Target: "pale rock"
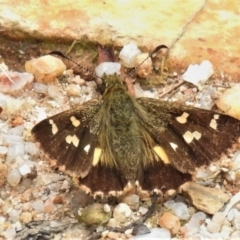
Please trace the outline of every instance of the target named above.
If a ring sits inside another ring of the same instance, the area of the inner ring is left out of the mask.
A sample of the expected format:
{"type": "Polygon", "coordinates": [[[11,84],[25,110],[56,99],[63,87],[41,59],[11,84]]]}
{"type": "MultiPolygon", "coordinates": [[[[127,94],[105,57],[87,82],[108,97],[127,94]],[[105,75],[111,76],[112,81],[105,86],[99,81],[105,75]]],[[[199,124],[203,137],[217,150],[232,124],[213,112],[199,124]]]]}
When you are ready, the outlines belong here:
{"type": "Polygon", "coordinates": [[[105,212],[111,212],[111,208],[108,204],[104,204],[103,209],[105,212]]]}
{"type": "Polygon", "coordinates": [[[18,233],[20,231],[22,230],[22,226],[20,222],[18,221],[13,224],[13,225],[18,233]]]}
{"type": "Polygon", "coordinates": [[[13,144],[9,146],[7,157],[9,159],[16,159],[18,157],[23,157],[24,153],[24,143],[20,143],[16,144],[13,144]]]}
{"type": "Polygon", "coordinates": [[[232,232],[230,236],[229,240],[235,240],[240,239],[240,231],[238,230],[233,232],[232,232]]]}
{"type": "Polygon", "coordinates": [[[80,96],[81,92],[81,87],[79,85],[75,84],[70,84],[66,87],[66,91],[69,97],[70,96],[80,96]]]}
{"type": "Polygon", "coordinates": [[[43,213],[44,211],[44,204],[42,200],[35,200],[34,203],[33,201],[31,205],[32,207],[36,212],[37,213],[43,213]]]}
{"type": "Polygon", "coordinates": [[[81,86],[87,83],[86,82],[84,79],[83,79],[78,75],[73,77],[72,77],[71,81],[74,83],[79,84],[81,86]]]}
{"type": "Polygon", "coordinates": [[[214,214],[219,211],[230,198],[230,196],[218,188],[213,188],[205,187],[193,182],[187,182],[180,187],[180,191],[184,194],[183,195],[187,196],[191,203],[198,209],[202,211],[210,214],[214,214]]]}
{"type": "MultiPolygon", "coordinates": [[[[230,210],[235,205],[239,202],[240,202],[240,192],[238,192],[238,193],[234,195],[228,203],[223,212],[225,215],[226,216],[227,216],[230,210]]],[[[234,215],[235,213],[235,212],[238,210],[234,209],[234,215]]]]}
{"type": "Polygon", "coordinates": [[[212,86],[208,86],[202,94],[202,95],[200,99],[200,108],[204,109],[211,110],[215,103],[212,97],[212,96],[216,91],[212,86]]]}
{"type": "Polygon", "coordinates": [[[23,143],[23,137],[21,136],[6,134],[2,134],[3,145],[4,144],[9,145],[14,144],[18,144],[23,143]]]}
{"type": "Polygon", "coordinates": [[[36,106],[35,109],[35,110],[37,114],[37,118],[36,122],[39,122],[47,118],[46,110],[44,108],[36,106]]]}
{"type": "Polygon", "coordinates": [[[211,233],[216,233],[220,232],[222,226],[225,219],[225,215],[223,213],[219,212],[214,214],[212,220],[208,223],[207,228],[207,230],[211,233]]]}
{"type": "Polygon", "coordinates": [[[60,59],[50,55],[46,55],[41,57],[27,61],[25,64],[25,70],[28,72],[33,74],[37,82],[43,82],[48,83],[54,81],[56,77],[60,76],[66,69],[66,67],[64,63],[60,59]]]}
{"type": "Polygon", "coordinates": [[[21,213],[21,210],[12,209],[8,214],[9,218],[10,221],[14,223],[18,221],[21,213]]]}
{"type": "Polygon", "coordinates": [[[26,202],[22,204],[22,211],[25,212],[29,211],[31,209],[30,204],[30,202],[26,202]]]}
{"type": "Polygon", "coordinates": [[[228,221],[232,221],[234,217],[234,209],[230,209],[227,215],[228,216],[226,216],[228,221]]]}
{"type": "Polygon", "coordinates": [[[38,149],[35,144],[36,143],[29,142],[25,142],[24,145],[24,151],[32,156],[36,155],[38,151],[38,149]]]}
{"type": "Polygon", "coordinates": [[[0,73],[0,88],[2,93],[14,94],[19,91],[23,89],[24,87],[32,82],[33,82],[34,76],[30,73],[26,73],[14,72],[6,71],[0,73]]]}
{"type": "Polygon", "coordinates": [[[121,64],[116,62],[102,62],[104,63],[100,63],[95,69],[95,72],[97,76],[101,78],[104,74],[109,75],[117,74],[118,75],[120,74],[121,64]]]}
{"type": "Polygon", "coordinates": [[[19,183],[21,179],[21,174],[19,170],[19,169],[16,168],[11,170],[8,173],[7,178],[7,182],[13,187],[17,186],[19,183]]]}
{"type": "Polygon", "coordinates": [[[106,238],[108,233],[109,233],[109,230],[105,230],[107,231],[103,231],[101,234],[101,237],[104,238],[106,238]]]}
{"type": "Polygon", "coordinates": [[[186,72],[182,75],[182,79],[193,84],[197,86],[198,85],[205,82],[211,77],[214,72],[212,63],[210,61],[206,60],[204,60],[200,65],[196,64],[190,64],[186,72]]]}
{"type": "Polygon", "coordinates": [[[135,60],[135,66],[137,75],[141,78],[145,78],[149,76],[152,72],[152,62],[151,58],[150,58],[148,53],[142,53],[138,55],[135,60]]]}
{"type": "Polygon", "coordinates": [[[44,207],[44,212],[46,213],[50,213],[48,214],[55,212],[56,208],[57,207],[53,204],[54,196],[52,196],[48,198],[45,202],[44,207]]]}
{"type": "Polygon", "coordinates": [[[119,227],[119,223],[115,218],[111,218],[107,224],[108,227],[110,227],[114,228],[119,227]]]}
{"type": "Polygon", "coordinates": [[[2,232],[2,235],[8,240],[14,240],[16,235],[16,231],[14,227],[10,227],[12,228],[9,228],[6,230],[2,232]]]}
{"type": "Polygon", "coordinates": [[[20,218],[22,222],[26,224],[27,223],[31,222],[32,220],[32,213],[30,212],[22,212],[20,218]]]}
{"type": "Polygon", "coordinates": [[[58,97],[59,97],[59,88],[55,85],[49,85],[47,90],[48,96],[54,99],[58,97]]]}
{"type": "Polygon", "coordinates": [[[24,127],[25,126],[22,125],[9,129],[8,134],[21,136],[23,133],[24,127]]]}
{"type": "Polygon", "coordinates": [[[122,233],[114,232],[110,232],[112,231],[108,232],[107,236],[109,239],[113,239],[114,240],[114,239],[118,240],[120,238],[121,234],[122,233]]]}
{"type": "Polygon", "coordinates": [[[234,213],[234,217],[232,221],[232,224],[235,230],[240,230],[240,212],[235,209],[234,213]]]}
{"type": "Polygon", "coordinates": [[[122,203],[118,204],[115,208],[113,213],[113,217],[118,221],[120,222],[124,222],[132,215],[132,211],[128,205],[124,203],[122,203]]]}
{"type": "Polygon", "coordinates": [[[135,194],[130,194],[132,195],[129,195],[123,198],[121,202],[124,203],[125,203],[134,211],[138,210],[139,206],[139,196],[135,194]]]}
{"type": "Polygon", "coordinates": [[[171,238],[171,234],[169,230],[162,228],[153,228],[152,230],[151,228],[151,233],[143,235],[134,236],[133,235],[131,239],[134,240],[159,240],[161,239],[166,240],[170,240],[171,238]]]}
{"type": "Polygon", "coordinates": [[[122,49],[119,54],[119,58],[120,58],[122,63],[125,67],[132,68],[135,66],[136,57],[140,54],[141,54],[141,52],[138,48],[136,42],[132,41],[131,42],[125,45],[124,46],[122,49]]]}
{"type": "Polygon", "coordinates": [[[149,209],[141,206],[140,205],[139,211],[141,214],[142,215],[146,214],[148,210],[149,209]]]}
{"type": "Polygon", "coordinates": [[[2,216],[0,216],[0,232],[2,232],[4,228],[4,223],[6,222],[6,218],[2,216]]]}
{"type": "Polygon", "coordinates": [[[26,164],[24,164],[18,168],[22,176],[24,176],[30,173],[31,173],[31,168],[26,164]]]}
{"type": "Polygon", "coordinates": [[[187,206],[183,203],[181,202],[177,202],[177,203],[172,200],[165,202],[164,205],[166,207],[169,209],[171,209],[178,218],[179,216],[179,219],[184,220],[188,220],[190,218],[190,214],[189,214],[187,206]]]}
{"type": "Polygon", "coordinates": [[[184,237],[194,235],[192,234],[198,233],[199,230],[203,221],[206,219],[206,214],[202,212],[198,212],[194,214],[193,214],[189,222],[184,225],[184,226],[180,228],[181,232],[182,233],[184,237]]]}
{"type": "Polygon", "coordinates": [[[26,99],[14,98],[8,95],[4,94],[1,91],[0,93],[0,100],[1,102],[5,102],[4,107],[4,111],[0,114],[6,116],[11,116],[16,114],[16,112],[19,112],[25,105],[26,103],[26,99]]]}
{"type": "Polygon", "coordinates": [[[220,233],[224,240],[225,239],[229,239],[230,235],[231,234],[233,230],[231,226],[227,226],[223,225],[221,229],[221,232],[220,233]]]}
{"type": "Polygon", "coordinates": [[[34,91],[37,93],[43,94],[46,95],[48,91],[48,88],[46,84],[35,82],[33,86],[34,91]]]}
{"type": "Polygon", "coordinates": [[[237,84],[232,87],[227,89],[220,97],[216,102],[217,107],[227,114],[240,120],[240,84],[237,84]]]}
{"type": "Polygon", "coordinates": [[[171,234],[175,235],[179,230],[181,225],[178,217],[175,216],[169,212],[164,213],[160,218],[159,221],[159,225],[163,228],[168,229],[171,233],[171,234]]]}
{"type": "Polygon", "coordinates": [[[0,146],[0,155],[6,155],[8,151],[8,147],[2,146],[0,146]]]}

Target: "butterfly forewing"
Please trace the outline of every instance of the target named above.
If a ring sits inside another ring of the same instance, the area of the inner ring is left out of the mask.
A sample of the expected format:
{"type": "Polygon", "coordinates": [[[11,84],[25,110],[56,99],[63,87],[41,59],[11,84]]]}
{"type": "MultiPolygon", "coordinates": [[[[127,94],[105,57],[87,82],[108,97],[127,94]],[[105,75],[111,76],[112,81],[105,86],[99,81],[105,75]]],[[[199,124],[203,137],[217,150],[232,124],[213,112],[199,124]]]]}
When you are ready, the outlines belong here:
{"type": "Polygon", "coordinates": [[[224,153],[236,142],[240,135],[240,121],[232,117],[206,110],[180,104],[172,103],[154,99],[140,98],[137,100],[148,114],[151,119],[155,119],[154,122],[156,124],[148,128],[153,134],[158,143],[165,151],[169,157],[169,161],[175,168],[184,173],[187,172],[191,172],[197,167],[208,164],[217,159],[224,153]],[[166,124],[164,130],[160,129],[159,127],[162,121],[166,124]]]}
{"type": "Polygon", "coordinates": [[[42,149],[48,154],[50,159],[57,160],[57,166],[64,166],[66,170],[73,171],[81,177],[85,177],[92,164],[93,153],[97,145],[97,135],[91,131],[90,127],[91,121],[98,110],[100,106],[100,102],[96,100],[85,102],[85,103],[76,108],[63,112],[44,120],[36,125],[32,130],[32,132],[37,142],[40,142],[42,149]]]}

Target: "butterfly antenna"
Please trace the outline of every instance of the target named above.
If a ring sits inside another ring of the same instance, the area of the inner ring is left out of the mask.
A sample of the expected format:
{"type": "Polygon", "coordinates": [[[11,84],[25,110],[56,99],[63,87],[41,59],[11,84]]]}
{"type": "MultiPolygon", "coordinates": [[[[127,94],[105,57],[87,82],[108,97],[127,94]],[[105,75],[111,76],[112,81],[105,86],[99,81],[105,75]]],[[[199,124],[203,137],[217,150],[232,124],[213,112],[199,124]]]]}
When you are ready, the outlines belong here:
{"type": "MultiPolygon", "coordinates": [[[[57,55],[63,58],[68,60],[69,61],[73,63],[81,69],[81,70],[88,71],[94,76],[95,77],[101,80],[103,80],[102,78],[96,75],[94,71],[89,71],[90,69],[85,67],[84,67],[75,61],[64,55],[62,52],[58,51],[53,51],[47,54],[53,55],[51,54],[57,55]]],[[[95,81],[99,89],[101,89],[100,84],[96,81],[95,81]]]]}
{"type": "Polygon", "coordinates": [[[143,60],[139,65],[130,71],[128,75],[131,76],[132,76],[133,73],[136,72],[137,69],[146,61],[150,58],[154,57],[155,54],[160,50],[166,48],[164,49],[168,49],[169,48],[165,45],[160,45],[158,46],[150,53],[148,57],[143,60]]]}

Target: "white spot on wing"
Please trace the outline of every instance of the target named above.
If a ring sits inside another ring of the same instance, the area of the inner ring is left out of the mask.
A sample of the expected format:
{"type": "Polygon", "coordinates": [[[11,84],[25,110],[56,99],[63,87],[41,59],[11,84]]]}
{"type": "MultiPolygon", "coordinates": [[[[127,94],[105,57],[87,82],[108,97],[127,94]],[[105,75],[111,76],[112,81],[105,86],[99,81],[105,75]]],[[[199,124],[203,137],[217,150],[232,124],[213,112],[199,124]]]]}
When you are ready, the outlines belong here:
{"type": "Polygon", "coordinates": [[[76,117],[75,116],[71,116],[71,118],[70,119],[74,127],[78,127],[80,124],[80,120],[76,119],[76,117]]]}
{"type": "Polygon", "coordinates": [[[170,164],[169,159],[164,149],[158,145],[156,145],[153,149],[155,152],[165,164],[169,164],[169,162],[170,164]]]}
{"type": "Polygon", "coordinates": [[[102,149],[96,147],[94,150],[93,161],[92,165],[95,166],[96,166],[99,161],[100,157],[101,157],[102,149]]]}
{"type": "Polygon", "coordinates": [[[170,142],[170,146],[174,149],[175,152],[178,147],[178,145],[172,142],[170,142]]]}
{"type": "Polygon", "coordinates": [[[193,140],[193,136],[191,132],[187,131],[186,131],[183,136],[184,140],[188,143],[191,143],[193,140]]]}
{"type": "Polygon", "coordinates": [[[216,119],[212,119],[209,125],[212,129],[217,130],[217,123],[216,119]]]}
{"type": "Polygon", "coordinates": [[[193,137],[198,140],[201,138],[201,133],[197,132],[199,131],[194,131],[193,133],[193,137]]]}
{"type": "Polygon", "coordinates": [[[66,140],[67,143],[70,144],[72,143],[75,147],[77,147],[79,143],[79,140],[77,136],[76,135],[70,136],[72,135],[68,135],[65,140],[66,140]]]}
{"type": "Polygon", "coordinates": [[[183,124],[187,122],[187,117],[190,115],[188,113],[184,112],[181,116],[177,117],[176,116],[176,120],[180,123],[183,124]]]}
{"type": "Polygon", "coordinates": [[[51,120],[50,118],[49,123],[52,127],[52,134],[55,135],[58,131],[57,125],[56,125],[52,119],[51,120]]]}
{"type": "Polygon", "coordinates": [[[86,153],[88,153],[90,148],[90,144],[89,144],[85,146],[84,149],[86,153]]]}
{"type": "Polygon", "coordinates": [[[192,134],[190,131],[186,131],[184,135],[183,136],[184,140],[188,143],[191,143],[194,139],[195,138],[197,140],[199,140],[201,137],[202,136],[201,133],[197,132],[199,131],[194,131],[192,134]]]}

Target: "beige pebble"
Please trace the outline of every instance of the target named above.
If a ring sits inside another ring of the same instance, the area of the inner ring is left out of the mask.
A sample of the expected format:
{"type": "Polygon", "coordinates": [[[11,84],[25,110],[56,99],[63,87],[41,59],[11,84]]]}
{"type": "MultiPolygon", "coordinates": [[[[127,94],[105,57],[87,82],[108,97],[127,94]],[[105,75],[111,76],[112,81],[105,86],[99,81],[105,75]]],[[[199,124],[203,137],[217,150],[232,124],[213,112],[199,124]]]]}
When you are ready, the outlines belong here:
{"type": "Polygon", "coordinates": [[[171,233],[172,234],[174,235],[175,234],[179,231],[181,225],[180,224],[179,218],[169,212],[164,213],[160,218],[159,221],[159,225],[163,228],[164,228],[168,229],[171,233]]]}
{"type": "Polygon", "coordinates": [[[20,216],[21,221],[24,223],[28,223],[32,221],[32,213],[30,212],[22,212],[20,216]]]}

